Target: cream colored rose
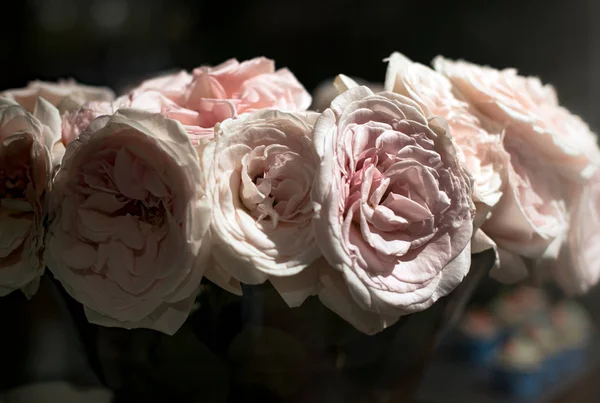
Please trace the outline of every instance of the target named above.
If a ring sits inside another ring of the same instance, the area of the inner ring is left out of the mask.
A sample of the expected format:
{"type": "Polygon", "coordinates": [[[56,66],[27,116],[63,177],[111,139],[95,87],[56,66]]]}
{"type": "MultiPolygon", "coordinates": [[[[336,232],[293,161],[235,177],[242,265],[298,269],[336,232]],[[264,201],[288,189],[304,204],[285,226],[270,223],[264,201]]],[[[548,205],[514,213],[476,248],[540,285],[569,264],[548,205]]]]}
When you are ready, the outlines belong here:
{"type": "Polygon", "coordinates": [[[511,135],[509,126],[503,144],[510,157],[510,161],[504,194],[491,215],[481,228],[495,241],[500,248],[501,273],[493,273],[495,277],[502,281],[511,282],[527,276],[532,267],[524,261],[522,257],[533,260],[552,260],[557,258],[560,245],[568,228],[568,210],[565,199],[567,187],[560,177],[550,174],[543,169],[545,162],[543,156],[537,153],[520,137],[511,135]]]}
{"type": "Polygon", "coordinates": [[[561,249],[559,259],[552,262],[552,273],[559,286],[568,294],[583,294],[598,283],[600,276],[600,220],[600,170],[586,184],[576,189],[573,193],[573,207],[571,211],[569,230],[561,249]]]}
{"type": "Polygon", "coordinates": [[[49,205],[49,226],[45,256],[49,268],[71,296],[84,305],[86,316],[91,323],[128,328],[145,327],[172,334],[182,325],[191,310],[205,266],[209,241],[207,234],[210,217],[210,205],[205,195],[205,183],[199,167],[198,157],[182,125],[161,115],[132,109],[122,109],[110,116],[102,116],[92,121],[82,134],[68,145],[61,167],[57,174],[49,205]]]}
{"type": "Polygon", "coordinates": [[[42,99],[38,100],[32,115],[14,101],[0,97],[0,297],[21,288],[29,297],[35,292],[44,269],[42,255],[44,233],[43,222],[43,205],[51,184],[53,168],[52,159],[52,151],[54,144],[60,140],[60,117],[57,109],[42,99]]]}
{"type": "Polygon", "coordinates": [[[62,80],[56,83],[51,82],[35,81],[29,83],[27,87],[16,89],[5,90],[0,95],[12,99],[32,113],[38,98],[43,98],[50,103],[59,109],[61,113],[70,110],[75,109],[87,102],[94,101],[112,101],[114,98],[114,93],[109,88],[84,85],[78,83],[72,80],[62,80]]]}
{"type": "Polygon", "coordinates": [[[274,111],[259,111],[228,120],[217,126],[215,139],[204,150],[202,156],[203,168],[207,175],[207,186],[214,206],[210,233],[214,236],[213,257],[214,261],[209,278],[227,288],[231,285],[230,277],[248,284],[257,284],[269,280],[290,306],[297,306],[309,295],[314,293],[318,282],[316,271],[311,274],[305,272],[309,266],[320,254],[313,235],[312,224],[313,209],[310,196],[318,159],[312,144],[312,133],[314,122],[318,114],[308,113],[297,114],[274,111]],[[214,268],[218,272],[226,272],[229,277],[213,273],[214,268]]]}
{"type": "Polygon", "coordinates": [[[558,103],[556,92],[552,86],[542,84],[538,78],[518,76],[516,69],[498,70],[461,61],[451,61],[438,56],[434,61],[435,69],[449,78],[458,93],[488,117],[498,123],[511,128],[510,135],[519,137],[533,153],[542,155],[545,163],[539,167],[550,174],[558,174],[566,178],[579,181],[589,178],[600,165],[600,152],[596,137],[579,117],[572,114],[558,103]]]}
{"type": "Polygon", "coordinates": [[[503,146],[510,158],[507,172],[505,192],[492,215],[482,228],[500,246],[501,272],[493,273],[503,281],[516,280],[526,276],[535,266],[544,267],[540,263],[556,259],[568,227],[568,210],[571,201],[568,194],[568,189],[583,182],[592,175],[600,164],[600,150],[597,145],[595,136],[583,121],[559,105],[554,87],[543,85],[538,78],[518,76],[515,69],[498,70],[461,61],[456,62],[438,57],[433,61],[436,70],[448,77],[453,86],[453,90],[490,120],[504,127],[503,146]]]}

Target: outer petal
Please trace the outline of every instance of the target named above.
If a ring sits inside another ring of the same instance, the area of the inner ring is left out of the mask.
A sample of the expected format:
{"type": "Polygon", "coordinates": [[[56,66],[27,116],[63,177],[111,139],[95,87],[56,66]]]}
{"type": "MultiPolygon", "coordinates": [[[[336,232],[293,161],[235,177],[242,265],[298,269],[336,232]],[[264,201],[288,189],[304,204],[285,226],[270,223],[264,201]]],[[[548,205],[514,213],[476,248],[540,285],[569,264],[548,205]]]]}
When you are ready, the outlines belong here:
{"type": "Polygon", "coordinates": [[[288,277],[278,277],[274,276],[270,277],[269,281],[291,308],[300,306],[310,296],[317,295],[321,287],[319,283],[319,268],[327,263],[323,258],[319,258],[301,272],[296,275],[288,277]]]}
{"type": "Polygon", "coordinates": [[[56,150],[60,150],[60,147],[56,148],[61,141],[61,130],[62,123],[59,112],[56,108],[42,98],[39,98],[35,107],[33,114],[44,126],[44,130],[43,139],[44,145],[51,155],[52,166],[53,168],[59,165],[62,158],[62,153],[56,150]]]}
{"type": "Polygon", "coordinates": [[[352,325],[358,330],[366,334],[373,335],[394,324],[399,320],[399,316],[387,316],[365,310],[360,307],[354,300],[349,292],[345,281],[342,275],[337,271],[331,268],[323,267],[320,272],[322,287],[319,293],[319,299],[323,304],[352,325]]]}
{"type": "Polygon", "coordinates": [[[195,295],[174,304],[163,304],[153,312],[147,316],[137,321],[119,321],[107,316],[103,315],[84,306],[86,317],[90,323],[108,327],[118,327],[128,329],[143,328],[147,328],[159,331],[172,336],[184,323],[191,312],[195,299],[195,295]]]}
{"type": "Polygon", "coordinates": [[[79,84],[72,80],[62,80],[57,83],[38,81],[30,82],[27,87],[19,89],[12,89],[4,91],[0,95],[6,97],[13,99],[27,110],[33,112],[39,98],[43,98],[51,104],[59,109],[60,113],[75,109],[87,102],[92,101],[112,101],[114,98],[114,94],[109,88],[88,86],[79,84]]]}
{"type": "Polygon", "coordinates": [[[600,166],[600,149],[597,143],[597,139],[584,122],[559,105],[555,90],[551,85],[543,85],[538,78],[519,76],[515,69],[498,70],[485,66],[480,66],[462,61],[451,61],[438,56],[433,62],[435,69],[448,77],[452,82],[456,90],[472,104],[493,120],[505,126],[514,126],[513,135],[518,136],[529,143],[533,152],[543,155],[547,163],[545,168],[572,181],[586,181],[600,166]]]}
{"type": "Polygon", "coordinates": [[[578,188],[573,192],[574,206],[571,213],[569,230],[562,243],[553,246],[561,246],[557,259],[550,259],[548,266],[555,281],[566,294],[573,295],[579,295],[585,293],[598,283],[600,279],[600,265],[598,258],[600,251],[599,245],[600,241],[598,226],[600,222],[600,174],[596,173],[586,185],[578,188]]]}
{"type": "Polygon", "coordinates": [[[213,258],[208,264],[208,267],[204,275],[206,278],[223,289],[231,293],[239,296],[243,295],[243,291],[241,285],[241,283],[220,266],[218,264],[213,258]]]}
{"type": "Polygon", "coordinates": [[[185,99],[187,90],[192,80],[192,76],[185,71],[180,71],[176,73],[162,75],[145,81],[132,91],[132,93],[142,93],[148,91],[157,91],[159,92],[171,100],[181,105],[185,99]]]}
{"type": "Polygon", "coordinates": [[[310,109],[316,111],[323,111],[328,108],[333,100],[341,93],[350,88],[355,86],[354,83],[358,86],[363,85],[368,87],[375,93],[383,91],[384,89],[383,85],[379,83],[370,83],[358,78],[352,78],[345,75],[340,75],[334,78],[326,80],[317,86],[313,93],[313,102],[310,109]],[[336,82],[340,76],[343,76],[342,80],[345,84],[340,88],[336,82]]]}

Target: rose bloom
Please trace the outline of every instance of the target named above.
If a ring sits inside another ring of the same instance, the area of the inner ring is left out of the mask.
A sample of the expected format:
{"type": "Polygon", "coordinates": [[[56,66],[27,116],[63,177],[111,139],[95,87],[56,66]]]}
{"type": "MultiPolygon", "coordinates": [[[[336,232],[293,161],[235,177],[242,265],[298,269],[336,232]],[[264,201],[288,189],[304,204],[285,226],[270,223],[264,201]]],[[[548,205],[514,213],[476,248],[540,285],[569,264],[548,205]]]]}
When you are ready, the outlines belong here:
{"type": "Polygon", "coordinates": [[[453,143],[446,130],[442,119],[427,120],[425,113],[415,102],[403,96],[388,92],[375,94],[366,87],[354,87],[338,96],[321,116],[315,126],[314,143],[321,160],[316,176],[312,196],[316,211],[313,220],[316,241],[332,269],[320,268],[324,289],[319,293],[323,303],[363,332],[372,334],[396,322],[400,316],[425,309],[457,287],[470,268],[470,241],[473,231],[474,206],[471,200],[471,180],[458,159],[453,143]]]}
{"type": "Polygon", "coordinates": [[[61,167],[56,176],[49,206],[49,226],[45,256],[49,268],[71,296],[84,305],[86,316],[91,323],[128,328],[152,328],[171,335],[182,325],[191,310],[207,257],[208,240],[206,236],[210,218],[210,206],[205,195],[205,184],[199,167],[197,155],[182,125],[161,115],[132,109],[122,109],[110,116],[102,116],[92,121],[84,132],[68,145],[61,167]]]}
{"type": "Polygon", "coordinates": [[[318,160],[312,144],[312,132],[317,113],[294,114],[277,111],[258,111],[225,121],[216,127],[216,138],[203,150],[202,164],[207,176],[207,187],[212,199],[213,210],[211,228],[213,239],[213,266],[219,274],[211,273],[208,277],[219,284],[232,284],[223,274],[227,273],[235,280],[250,284],[258,284],[269,280],[291,307],[300,305],[307,296],[314,293],[319,280],[314,270],[312,274],[302,273],[320,254],[313,235],[311,222],[313,211],[310,194],[318,160]]]}
{"type": "MultiPolygon", "coordinates": [[[[503,146],[509,156],[503,195],[492,214],[482,227],[486,234],[496,242],[500,249],[501,271],[493,273],[496,278],[503,281],[515,281],[527,276],[533,265],[524,261],[523,257],[533,260],[534,266],[538,261],[556,259],[561,241],[568,226],[567,207],[565,201],[568,185],[566,177],[576,172],[583,177],[588,175],[593,166],[591,160],[581,154],[577,157],[565,151],[560,157],[557,153],[560,149],[555,147],[570,134],[553,124],[552,119],[566,111],[557,105],[554,90],[548,86],[543,87],[537,79],[518,77],[514,70],[499,71],[462,62],[452,62],[438,57],[434,62],[436,69],[448,77],[457,92],[490,119],[505,127],[504,131],[503,146]],[[554,116],[549,112],[554,107],[554,116]],[[565,174],[561,178],[556,173],[565,174]]],[[[593,135],[588,131],[571,133],[584,138],[593,135]]],[[[569,115],[566,120],[579,121],[576,117],[569,115]]]]}
{"type": "Polygon", "coordinates": [[[389,57],[386,76],[385,89],[404,95],[412,99],[431,115],[443,117],[448,123],[452,137],[459,149],[458,155],[474,180],[473,198],[476,204],[477,212],[476,228],[480,227],[500,198],[502,193],[505,168],[508,163],[508,156],[502,146],[502,139],[499,129],[492,133],[487,131],[481,119],[468,104],[456,98],[452,91],[452,85],[448,79],[426,66],[413,62],[401,54],[396,52],[389,57]]]}
{"type": "Polygon", "coordinates": [[[193,78],[189,90],[186,106],[191,109],[204,99],[212,99],[227,100],[234,105],[237,113],[241,113],[264,109],[276,109],[286,111],[304,111],[310,106],[311,97],[290,71],[284,68],[276,71],[274,61],[261,57],[239,63],[236,59],[231,59],[215,67],[198,67],[193,72],[193,78]]]}
{"type": "Polygon", "coordinates": [[[500,246],[501,273],[497,272],[493,273],[494,277],[505,282],[514,282],[527,276],[533,267],[521,259],[523,257],[535,260],[553,260],[557,258],[561,242],[568,227],[568,215],[565,201],[567,186],[560,178],[540,168],[544,166],[543,157],[530,148],[523,138],[511,135],[512,127],[506,129],[506,134],[503,144],[510,157],[510,161],[504,194],[492,214],[481,228],[500,246]]]}
{"type": "Polygon", "coordinates": [[[199,113],[199,126],[211,130],[215,124],[242,113],[265,109],[275,109],[292,112],[304,111],[311,105],[311,98],[309,94],[288,69],[275,70],[275,66],[272,60],[261,57],[239,63],[236,59],[231,59],[215,67],[203,66],[196,68],[191,75],[183,71],[174,74],[161,76],[144,82],[131,92],[136,96],[145,91],[158,91],[181,107],[199,113]]]}
{"type": "Polygon", "coordinates": [[[62,133],[62,142],[67,145],[79,136],[95,118],[105,115],[112,115],[120,108],[132,108],[148,112],[161,114],[166,117],[181,122],[193,144],[196,148],[213,137],[213,129],[203,127],[202,115],[198,112],[184,108],[180,106],[160,92],[148,90],[143,92],[136,92],[120,97],[112,102],[89,102],[74,110],[63,114],[62,133]]]}
{"type": "Polygon", "coordinates": [[[192,81],[192,75],[184,70],[171,74],[165,74],[145,81],[137,87],[130,91],[130,94],[135,93],[141,93],[149,91],[157,91],[179,105],[183,105],[186,101],[187,89],[192,81]]]}
{"type": "Polygon", "coordinates": [[[27,87],[19,89],[12,89],[1,92],[0,96],[7,97],[14,100],[30,112],[32,112],[36,104],[38,98],[43,98],[53,105],[57,107],[61,113],[70,110],[75,109],[87,102],[94,101],[112,101],[114,98],[114,94],[109,88],[83,85],[78,83],[73,80],[62,80],[57,83],[38,81],[30,82],[27,87]]]}
{"type": "Polygon", "coordinates": [[[14,101],[0,97],[0,297],[21,288],[29,298],[37,290],[39,279],[44,269],[42,254],[44,233],[42,212],[45,198],[50,186],[53,172],[52,153],[53,146],[60,138],[60,116],[58,110],[43,99],[37,101],[33,114],[28,112],[14,101]]]}
{"type": "Polygon", "coordinates": [[[571,211],[569,230],[562,247],[558,260],[553,263],[552,272],[559,286],[567,293],[571,295],[584,293],[597,284],[600,278],[600,234],[597,230],[600,226],[600,170],[585,185],[576,189],[573,196],[574,202],[571,211]]]}
{"type": "Polygon", "coordinates": [[[512,128],[510,135],[522,138],[527,146],[544,157],[545,161],[544,167],[569,179],[584,180],[590,177],[600,164],[600,152],[596,137],[582,120],[559,105],[556,93],[552,86],[542,84],[538,78],[518,76],[516,69],[498,70],[461,61],[456,62],[438,57],[433,61],[436,70],[447,76],[460,94],[491,119],[501,124],[512,128]]]}

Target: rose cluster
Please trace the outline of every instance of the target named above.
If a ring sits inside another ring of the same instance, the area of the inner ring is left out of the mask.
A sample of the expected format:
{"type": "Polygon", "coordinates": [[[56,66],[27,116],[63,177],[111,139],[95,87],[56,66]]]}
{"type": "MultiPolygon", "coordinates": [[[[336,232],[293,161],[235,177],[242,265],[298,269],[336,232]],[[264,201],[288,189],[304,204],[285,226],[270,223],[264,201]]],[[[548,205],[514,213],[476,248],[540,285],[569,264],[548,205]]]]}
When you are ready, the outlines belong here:
{"type": "Polygon", "coordinates": [[[289,69],[276,69],[273,61],[262,57],[242,62],[233,59],[214,67],[206,66],[149,79],[116,99],[111,90],[64,81],[57,83],[32,82],[27,88],[0,92],[0,296],[19,289],[31,297],[46,266],[74,299],[83,305],[88,321],[105,326],[153,328],[171,335],[186,321],[204,277],[229,292],[242,295],[244,284],[270,283],[290,307],[300,306],[309,296],[317,296],[323,304],[360,330],[371,335],[395,323],[401,316],[424,310],[457,287],[470,269],[471,255],[492,248],[498,257],[492,275],[509,282],[534,274],[557,281],[568,292],[584,292],[600,279],[600,241],[594,228],[600,224],[600,151],[593,133],[583,121],[559,105],[554,89],[535,78],[520,77],[515,70],[501,70],[436,57],[433,70],[396,53],[389,57],[384,85],[361,85],[343,74],[320,93],[328,97],[313,100],[319,111],[309,110],[312,98],[289,69]]]}

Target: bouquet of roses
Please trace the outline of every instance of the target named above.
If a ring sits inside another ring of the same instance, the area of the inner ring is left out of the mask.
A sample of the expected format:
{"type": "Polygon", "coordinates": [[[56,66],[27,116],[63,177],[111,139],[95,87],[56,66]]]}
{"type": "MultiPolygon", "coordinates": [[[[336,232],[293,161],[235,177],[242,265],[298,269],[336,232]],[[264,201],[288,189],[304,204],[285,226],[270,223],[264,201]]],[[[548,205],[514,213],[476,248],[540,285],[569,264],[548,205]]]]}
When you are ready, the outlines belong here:
{"type": "Polygon", "coordinates": [[[189,316],[204,277],[233,294],[241,295],[245,284],[271,283],[289,307],[301,306],[311,295],[362,332],[373,335],[397,322],[402,316],[424,310],[459,286],[471,267],[471,254],[492,249],[497,259],[491,275],[503,281],[517,281],[530,275],[556,281],[568,293],[584,293],[600,279],[600,240],[595,229],[600,223],[600,153],[595,136],[583,121],[559,105],[555,90],[535,78],[519,76],[514,69],[499,70],[437,57],[431,69],[394,52],[388,59],[384,87],[362,85],[341,74],[314,103],[322,110],[310,111],[311,97],[289,69],[275,70],[274,62],[263,57],[243,62],[231,60],[215,67],[205,66],[148,80],[116,99],[110,90],[65,82],[56,84],[33,82],[27,88],[0,93],[0,296],[19,289],[31,297],[46,266],[83,309],[90,323],[125,328],[149,328],[173,335],[189,316]]]}

